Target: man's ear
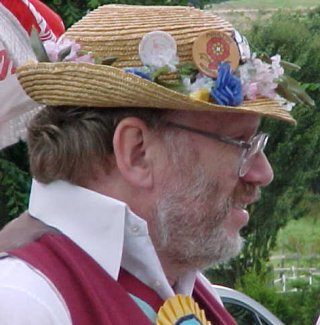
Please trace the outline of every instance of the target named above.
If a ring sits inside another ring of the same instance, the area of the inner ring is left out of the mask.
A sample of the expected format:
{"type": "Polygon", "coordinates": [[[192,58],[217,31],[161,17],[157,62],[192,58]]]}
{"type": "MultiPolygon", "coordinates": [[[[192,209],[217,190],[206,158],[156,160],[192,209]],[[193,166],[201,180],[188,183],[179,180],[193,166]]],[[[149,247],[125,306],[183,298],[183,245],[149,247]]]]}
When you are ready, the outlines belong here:
{"type": "Polygon", "coordinates": [[[124,179],[132,185],[146,188],[151,187],[153,182],[152,157],[152,135],[149,129],[141,119],[133,117],[127,117],[120,121],[116,128],[113,141],[114,152],[117,166],[124,179]]]}

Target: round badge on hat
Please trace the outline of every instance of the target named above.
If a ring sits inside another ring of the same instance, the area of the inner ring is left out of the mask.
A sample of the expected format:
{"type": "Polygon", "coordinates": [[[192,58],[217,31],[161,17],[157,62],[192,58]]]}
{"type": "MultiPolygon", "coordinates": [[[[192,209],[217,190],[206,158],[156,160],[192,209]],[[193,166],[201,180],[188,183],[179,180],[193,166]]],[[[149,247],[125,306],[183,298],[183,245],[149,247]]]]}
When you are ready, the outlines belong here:
{"type": "Polygon", "coordinates": [[[221,62],[229,62],[233,71],[239,66],[240,56],[237,44],[233,38],[224,32],[212,30],[201,33],[198,37],[194,42],[192,51],[193,57],[194,62],[200,71],[206,75],[210,77],[216,78],[218,71],[218,67],[221,62]]]}
{"type": "Polygon", "coordinates": [[[168,33],[163,31],[153,31],[155,32],[150,32],[144,35],[139,45],[139,53],[141,61],[145,65],[152,66],[158,68],[174,63],[177,59],[177,47],[175,39],[168,33]]]}

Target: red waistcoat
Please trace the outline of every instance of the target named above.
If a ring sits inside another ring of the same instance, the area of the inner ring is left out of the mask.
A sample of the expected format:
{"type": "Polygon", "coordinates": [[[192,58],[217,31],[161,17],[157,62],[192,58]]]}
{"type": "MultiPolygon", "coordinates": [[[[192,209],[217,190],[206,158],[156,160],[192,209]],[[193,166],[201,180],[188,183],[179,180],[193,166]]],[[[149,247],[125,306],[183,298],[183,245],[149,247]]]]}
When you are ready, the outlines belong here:
{"type": "MultiPolygon", "coordinates": [[[[151,325],[150,321],[129,295],[128,292],[134,294],[154,307],[162,302],[155,292],[130,274],[122,271],[120,279],[120,283],[111,278],[91,257],[67,237],[59,234],[45,234],[41,238],[26,245],[9,252],[12,256],[17,256],[33,266],[49,278],[63,297],[70,312],[73,324],[78,325],[126,325],[130,324],[151,325]]],[[[230,315],[216,300],[205,286],[197,278],[193,296],[200,306],[206,313],[207,318],[215,325],[235,325],[236,323],[230,315]]]]}

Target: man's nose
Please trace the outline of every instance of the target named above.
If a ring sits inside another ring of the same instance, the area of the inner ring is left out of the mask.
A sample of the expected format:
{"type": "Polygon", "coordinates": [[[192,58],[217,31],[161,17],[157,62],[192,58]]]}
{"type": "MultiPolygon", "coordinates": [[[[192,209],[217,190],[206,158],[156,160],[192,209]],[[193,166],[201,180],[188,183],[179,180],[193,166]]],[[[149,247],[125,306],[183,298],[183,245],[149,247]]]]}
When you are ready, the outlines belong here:
{"type": "Polygon", "coordinates": [[[251,165],[249,170],[246,175],[241,178],[246,182],[251,183],[263,187],[268,185],[269,184],[270,184],[273,179],[274,173],[273,175],[273,170],[266,156],[263,152],[259,152],[254,158],[253,156],[253,161],[251,165]]]}

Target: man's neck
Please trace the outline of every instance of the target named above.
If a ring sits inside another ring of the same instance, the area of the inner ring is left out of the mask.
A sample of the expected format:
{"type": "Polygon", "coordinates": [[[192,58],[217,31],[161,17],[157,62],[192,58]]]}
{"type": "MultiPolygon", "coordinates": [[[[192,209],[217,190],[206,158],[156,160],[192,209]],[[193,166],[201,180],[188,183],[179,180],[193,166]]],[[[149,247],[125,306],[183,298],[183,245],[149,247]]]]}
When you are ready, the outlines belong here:
{"type": "Polygon", "coordinates": [[[181,275],[187,272],[191,271],[189,266],[178,265],[168,258],[164,252],[161,252],[157,251],[158,256],[162,267],[168,281],[170,285],[173,289],[178,280],[181,275]]]}

